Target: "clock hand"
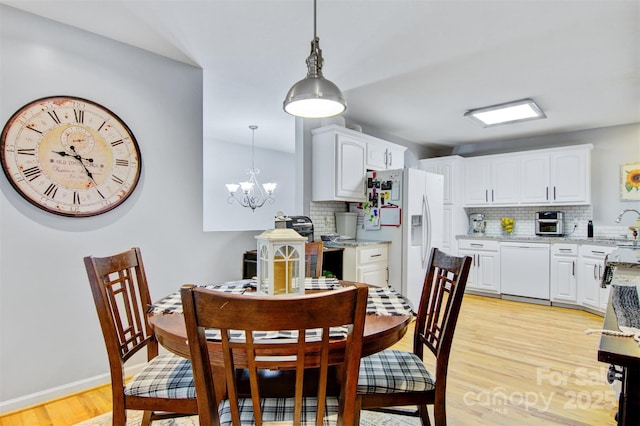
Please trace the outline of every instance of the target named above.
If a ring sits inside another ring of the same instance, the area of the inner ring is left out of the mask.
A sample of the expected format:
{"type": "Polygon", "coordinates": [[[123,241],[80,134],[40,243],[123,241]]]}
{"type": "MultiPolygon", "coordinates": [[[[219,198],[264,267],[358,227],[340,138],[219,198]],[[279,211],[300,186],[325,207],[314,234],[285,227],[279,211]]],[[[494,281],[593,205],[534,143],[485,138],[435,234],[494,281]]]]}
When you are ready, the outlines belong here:
{"type": "MultiPolygon", "coordinates": [[[[63,151],[55,151],[53,152],[57,153],[62,156],[70,156],[78,160],[83,167],[87,175],[92,182],[93,180],[94,185],[97,186],[97,184],[93,177],[92,173],[88,170],[83,161],[83,159],[75,150],[74,146],[69,146],[70,149],[73,153],[73,155],[67,153],[63,151]]],[[[93,162],[93,159],[86,159],[90,162],[93,162]]]]}

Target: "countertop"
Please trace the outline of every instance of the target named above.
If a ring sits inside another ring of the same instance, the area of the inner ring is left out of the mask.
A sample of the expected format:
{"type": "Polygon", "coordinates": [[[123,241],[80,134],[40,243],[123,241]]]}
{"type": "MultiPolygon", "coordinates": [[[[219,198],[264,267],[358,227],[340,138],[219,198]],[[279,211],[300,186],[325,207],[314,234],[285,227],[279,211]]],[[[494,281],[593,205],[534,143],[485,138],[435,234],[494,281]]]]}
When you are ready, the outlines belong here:
{"type": "Polygon", "coordinates": [[[556,243],[589,244],[594,244],[615,247],[625,244],[631,244],[633,240],[611,239],[594,237],[596,238],[575,237],[565,236],[556,237],[534,236],[527,236],[511,235],[513,236],[487,234],[483,235],[476,235],[462,234],[456,236],[456,239],[487,239],[502,242],[516,242],[520,241],[525,242],[556,243]]]}
{"type": "Polygon", "coordinates": [[[621,247],[615,250],[608,255],[606,259],[606,266],[614,266],[622,268],[636,268],[640,269],[640,246],[634,249],[621,247]]]}
{"type": "Polygon", "coordinates": [[[377,244],[390,244],[392,241],[379,241],[356,239],[352,239],[350,240],[341,240],[334,242],[327,241],[322,243],[324,247],[333,248],[339,248],[354,247],[370,245],[377,244]]]}

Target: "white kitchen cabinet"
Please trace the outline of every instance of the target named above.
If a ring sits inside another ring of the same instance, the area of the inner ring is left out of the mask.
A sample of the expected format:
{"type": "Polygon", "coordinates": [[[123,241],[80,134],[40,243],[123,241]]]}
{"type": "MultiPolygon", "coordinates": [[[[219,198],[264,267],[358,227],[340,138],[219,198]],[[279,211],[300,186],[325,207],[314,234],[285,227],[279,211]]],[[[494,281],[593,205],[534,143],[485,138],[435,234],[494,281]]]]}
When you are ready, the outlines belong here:
{"type": "Polygon", "coordinates": [[[550,298],[552,302],[559,302],[572,304],[576,304],[578,300],[577,291],[578,259],[578,248],[577,244],[558,243],[551,244],[550,273],[550,298]]]}
{"type": "Polygon", "coordinates": [[[573,150],[564,150],[550,153],[550,180],[553,186],[550,192],[552,204],[590,204],[591,200],[590,189],[590,176],[591,172],[590,167],[590,149],[577,149],[573,150]]]}
{"type": "Polygon", "coordinates": [[[341,201],[360,202],[365,200],[366,152],[367,146],[360,133],[336,125],[332,125],[312,130],[312,201],[341,201]]]}
{"type": "Polygon", "coordinates": [[[343,255],[343,279],[349,281],[354,281],[385,287],[388,285],[388,244],[367,244],[353,247],[345,247],[343,255]]]}
{"type": "Polygon", "coordinates": [[[525,204],[537,205],[542,204],[548,205],[559,204],[590,204],[590,155],[591,145],[581,145],[573,148],[560,148],[552,150],[537,151],[522,155],[520,171],[520,203],[525,204]]]}
{"type": "Polygon", "coordinates": [[[548,301],[550,297],[549,268],[549,244],[534,242],[502,242],[500,246],[500,290],[503,295],[532,298],[548,301]]]}
{"type": "Polygon", "coordinates": [[[519,199],[519,186],[517,177],[519,172],[519,164],[517,155],[506,155],[486,156],[467,159],[464,166],[465,205],[470,206],[501,205],[510,205],[517,204],[519,199]]]}
{"type": "Polygon", "coordinates": [[[472,263],[467,282],[466,289],[470,291],[498,294],[500,293],[500,258],[499,245],[498,241],[491,240],[471,239],[458,239],[458,256],[472,256],[472,263]]]}
{"type": "Polygon", "coordinates": [[[367,169],[371,170],[404,169],[404,154],[407,148],[396,144],[367,137],[367,169]]]}
{"type": "Polygon", "coordinates": [[[578,262],[579,266],[578,275],[578,303],[599,312],[604,312],[607,306],[609,294],[609,287],[601,288],[601,283],[604,272],[605,256],[615,250],[615,247],[595,245],[581,245],[579,248],[579,258],[578,262]]]}

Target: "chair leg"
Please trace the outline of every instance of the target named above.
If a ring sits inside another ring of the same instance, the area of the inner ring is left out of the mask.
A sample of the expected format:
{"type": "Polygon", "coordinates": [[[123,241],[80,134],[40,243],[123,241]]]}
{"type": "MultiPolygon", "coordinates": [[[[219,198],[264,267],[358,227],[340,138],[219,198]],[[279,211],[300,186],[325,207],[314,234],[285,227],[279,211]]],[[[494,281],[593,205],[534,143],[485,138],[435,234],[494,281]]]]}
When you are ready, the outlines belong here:
{"type": "Polygon", "coordinates": [[[151,411],[144,411],[141,423],[141,426],[150,426],[152,421],[153,412],[151,411]]]}
{"type": "Polygon", "coordinates": [[[425,405],[419,405],[418,408],[419,415],[421,419],[423,425],[429,426],[431,425],[427,406],[425,405]]]}

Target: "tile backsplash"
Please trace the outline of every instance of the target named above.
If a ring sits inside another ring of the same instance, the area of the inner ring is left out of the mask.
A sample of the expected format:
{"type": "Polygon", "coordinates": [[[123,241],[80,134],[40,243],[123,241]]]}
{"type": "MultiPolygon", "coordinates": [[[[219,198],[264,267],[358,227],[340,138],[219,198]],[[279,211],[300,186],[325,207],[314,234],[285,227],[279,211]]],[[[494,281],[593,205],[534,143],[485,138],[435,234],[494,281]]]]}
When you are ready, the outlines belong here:
{"type": "Polygon", "coordinates": [[[314,224],[314,237],[316,240],[320,240],[320,236],[323,235],[336,233],[336,229],[335,212],[344,212],[348,211],[348,205],[346,202],[336,201],[331,201],[327,202],[310,202],[310,212],[309,216],[314,224]]]}
{"type": "MultiPolygon", "coordinates": [[[[467,215],[474,213],[484,213],[487,222],[486,235],[501,235],[500,217],[511,217],[515,219],[514,236],[535,236],[535,212],[546,210],[556,210],[564,212],[564,235],[579,238],[587,238],[587,222],[593,218],[593,206],[559,206],[546,208],[538,206],[512,207],[464,208],[467,215]],[[577,220],[577,227],[573,228],[577,220]]],[[[310,202],[310,217],[314,224],[314,238],[319,241],[321,235],[336,233],[335,212],[348,212],[348,202],[310,202]]],[[[598,222],[594,222],[594,238],[632,238],[631,231],[628,230],[627,226],[615,224],[615,218],[611,218],[611,225],[602,225],[598,222]]]]}
{"type": "MultiPolygon", "coordinates": [[[[514,236],[535,236],[535,215],[536,211],[553,210],[563,211],[564,215],[564,235],[579,238],[587,238],[587,222],[593,218],[593,206],[559,206],[544,208],[539,206],[517,207],[498,207],[494,206],[487,208],[465,208],[467,215],[474,213],[484,213],[487,224],[486,235],[501,235],[500,217],[510,217],[515,219],[514,236]]],[[[631,233],[626,226],[615,224],[615,218],[611,219],[611,225],[602,225],[594,222],[594,238],[631,238],[631,233]]]]}

